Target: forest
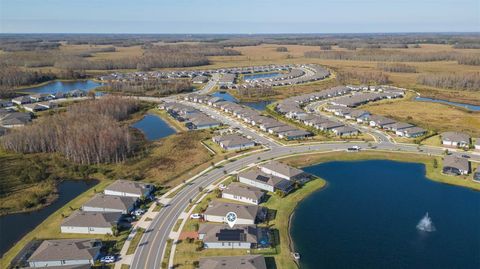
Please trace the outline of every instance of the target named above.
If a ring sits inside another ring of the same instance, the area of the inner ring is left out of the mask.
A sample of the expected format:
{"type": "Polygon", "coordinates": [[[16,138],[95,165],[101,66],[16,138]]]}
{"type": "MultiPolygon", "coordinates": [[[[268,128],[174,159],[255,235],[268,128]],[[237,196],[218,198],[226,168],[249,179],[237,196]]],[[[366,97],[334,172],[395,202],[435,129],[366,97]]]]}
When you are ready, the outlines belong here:
{"type": "Polygon", "coordinates": [[[190,80],[188,79],[171,79],[151,78],[147,80],[140,79],[136,80],[120,81],[112,81],[109,85],[102,87],[101,91],[115,92],[127,94],[132,95],[144,95],[160,97],[179,93],[192,91],[194,88],[190,80]]]}
{"type": "Polygon", "coordinates": [[[424,85],[441,88],[463,90],[476,91],[480,91],[480,73],[476,72],[477,73],[462,73],[460,74],[450,73],[434,74],[422,75],[418,77],[417,82],[424,85]]]}
{"type": "Polygon", "coordinates": [[[69,106],[66,112],[62,112],[52,115],[39,118],[32,124],[14,130],[1,138],[1,144],[8,151],[19,153],[59,152],[68,160],[81,164],[117,163],[125,161],[135,150],[134,140],[128,126],[122,125],[120,121],[127,119],[129,115],[140,109],[137,101],[119,97],[109,96],[98,100],[91,100],[69,106]]]}

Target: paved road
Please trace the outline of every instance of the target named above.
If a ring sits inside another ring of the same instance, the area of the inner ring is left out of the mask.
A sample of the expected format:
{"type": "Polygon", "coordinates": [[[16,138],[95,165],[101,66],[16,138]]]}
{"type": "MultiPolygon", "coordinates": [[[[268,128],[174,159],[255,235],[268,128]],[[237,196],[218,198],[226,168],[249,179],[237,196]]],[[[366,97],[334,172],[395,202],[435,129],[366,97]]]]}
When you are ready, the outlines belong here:
{"type": "MultiPolygon", "coordinates": [[[[346,150],[350,145],[358,145],[363,148],[368,148],[367,143],[351,143],[331,143],[285,147],[275,147],[268,151],[257,153],[235,161],[228,163],[221,168],[213,170],[199,177],[190,184],[184,188],[170,201],[169,206],[163,208],[158,216],[152,223],[149,229],[142,239],[136,252],[131,268],[136,269],[156,269],[161,268],[161,264],[163,252],[168,237],[180,215],[189,204],[189,200],[198,194],[200,186],[204,188],[208,186],[225,175],[223,173],[233,173],[251,164],[261,161],[297,153],[320,152],[337,150],[338,151],[346,150]]],[[[422,152],[420,152],[416,145],[412,145],[385,143],[374,143],[375,150],[382,150],[408,152],[439,155],[443,153],[443,149],[439,148],[421,147],[422,152]]],[[[472,155],[472,159],[480,161],[480,156],[476,156],[472,155]]]]}
{"type": "MultiPolygon", "coordinates": [[[[283,146],[234,118],[228,117],[209,107],[193,104],[197,108],[219,120],[226,124],[240,129],[244,134],[249,136],[268,147],[268,151],[259,152],[231,162],[226,163],[222,168],[214,169],[198,177],[180,191],[172,198],[167,206],[162,208],[158,216],[154,219],[142,238],[133,259],[131,266],[132,269],[157,269],[161,268],[162,257],[169,235],[182,212],[186,209],[189,204],[190,199],[196,197],[199,192],[199,187],[205,188],[226,175],[225,173],[233,174],[249,165],[274,158],[295,154],[317,152],[340,151],[344,151],[349,147],[353,145],[357,145],[364,149],[385,151],[418,153],[425,154],[440,155],[444,152],[444,148],[412,145],[406,144],[395,144],[382,132],[370,129],[368,131],[376,137],[378,142],[371,143],[361,142],[342,142],[320,143],[307,145],[287,146],[283,146]],[[370,143],[373,148],[368,148],[370,143]]],[[[139,99],[156,102],[163,100],[173,100],[173,98],[147,98],[139,98],[139,99]]],[[[480,161],[480,155],[470,154],[471,160],[480,161]]],[[[201,91],[207,93],[216,84],[212,82],[208,90],[205,89],[201,91]]],[[[453,154],[459,155],[466,154],[461,152],[454,152],[453,154]]]]}

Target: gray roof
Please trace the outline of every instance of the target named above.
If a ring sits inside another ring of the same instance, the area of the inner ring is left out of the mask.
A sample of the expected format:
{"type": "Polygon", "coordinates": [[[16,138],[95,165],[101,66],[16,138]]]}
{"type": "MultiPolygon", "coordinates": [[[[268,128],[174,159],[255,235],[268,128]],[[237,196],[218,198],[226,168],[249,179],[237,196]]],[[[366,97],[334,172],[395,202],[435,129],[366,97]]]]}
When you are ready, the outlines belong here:
{"type": "Polygon", "coordinates": [[[228,135],[218,136],[214,137],[214,139],[217,143],[221,143],[220,142],[226,146],[226,147],[230,147],[239,146],[252,143],[252,141],[240,135],[236,134],[232,134],[228,135]]]}
{"type": "Polygon", "coordinates": [[[414,127],[409,128],[405,129],[403,129],[403,132],[407,134],[411,134],[424,133],[428,131],[424,129],[419,127],[414,126],[414,127]]]}
{"type": "Polygon", "coordinates": [[[264,194],[260,189],[242,184],[237,182],[232,182],[224,191],[223,189],[223,193],[230,194],[255,200],[260,200],[263,196],[264,194]]]}
{"type": "Polygon", "coordinates": [[[104,208],[108,208],[122,210],[127,210],[135,203],[137,199],[133,197],[116,196],[100,194],[97,194],[84,204],[84,206],[93,207],[104,208]]]}
{"type": "Polygon", "coordinates": [[[57,240],[47,240],[43,241],[40,245],[28,259],[28,261],[46,261],[69,260],[91,260],[95,258],[101,247],[101,242],[97,240],[93,239],[61,239],[57,240]]]}
{"type": "Polygon", "coordinates": [[[234,256],[212,257],[205,257],[200,259],[199,263],[201,269],[266,269],[265,258],[261,255],[249,255],[245,256],[234,256]]]}
{"type": "Polygon", "coordinates": [[[100,212],[88,212],[77,210],[63,221],[61,226],[87,227],[97,227],[108,228],[113,226],[117,223],[120,218],[122,214],[119,212],[102,213],[100,212]]]}
{"type": "Polygon", "coordinates": [[[469,142],[471,137],[468,134],[460,132],[445,132],[440,134],[443,140],[455,142],[464,142],[468,143],[469,142]]]}
{"type": "Polygon", "coordinates": [[[260,207],[255,205],[249,205],[229,203],[222,202],[216,201],[212,201],[208,206],[204,213],[205,215],[220,216],[226,216],[227,213],[232,212],[236,212],[238,219],[247,219],[255,221],[258,213],[259,213],[260,207]]]}
{"type": "Polygon", "coordinates": [[[257,181],[271,186],[277,189],[279,189],[285,191],[289,189],[293,184],[294,183],[290,181],[279,177],[270,175],[263,172],[259,169],[257,168],[253,168],[253,169],[246,171],[240,172],[237,176],[246,178],[250,180],[257,181]]]}
{"type": "Polygon", "coordinates": [[[106,190],[129,193],[140,195],[144,194],[147,189],[150,189],[150,185],[144,183],[126,180],[117,180],[111,184],[104,189],[106,190]]]}
{"type": "Polygon", "coordinates": [[[200,225],[198,232],[200,234],[204,234],[204,238],[202,240],[205,242],[247,242],[256,244],[258,241],[257,229],[256,225],[236,225],[231,229],[228,224],[216,224],[204,223],[200,225]],[[235,238],[228,236],[232,231],[237,231],[239,236],[235,238]],[[223,235],[226,235],[224,239],[223,235]]]}
{"type": "Polygon", "coordinates": [[[259,165],[259,167],[267,168],[268,169],[289,177],[294,177],[305,173],[301,170],[282,163],[277,161],[272,160],[272,161],[259,165]]]}
{"type": "Polygon", "coordinates": [[[394,123],[388,126],[390,128],[395,130],[399,130],[413,127],[414,125],[408,123],[402,122],[398,122],[394,123]]]}
{"type": "Polygon", "coordinates": [[[443,164],[444,167],[449,167],[456,168],[460,170],[469,171],[470,166],[469,163],[468,159],[461,157],[460,157],[453,155],[449,155],[445,156],[443,164]]]}

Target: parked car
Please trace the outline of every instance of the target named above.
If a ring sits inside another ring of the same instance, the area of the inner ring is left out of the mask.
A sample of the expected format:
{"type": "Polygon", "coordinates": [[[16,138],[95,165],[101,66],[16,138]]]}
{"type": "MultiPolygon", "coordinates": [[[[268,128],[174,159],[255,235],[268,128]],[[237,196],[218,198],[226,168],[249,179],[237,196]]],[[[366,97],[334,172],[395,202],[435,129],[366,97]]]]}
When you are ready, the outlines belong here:
{"type": "Polygon", "coordinates": [[[101,258],[100,261],[102,263],[114,263],[115,261],[115,257],[113,256],[105,256],[101,258]]]}
{"type": "Polygon", "coordinates": [[[225,188],[227,187],[223,184],[221,184],[217,187],[221,190],[227,189],[225,188]]]}
{"type": "Polygon", "coordinates": [[[197,213],[195,213],[191,215],[190,218],[193,219],[198,219],[202,218],[202,215],[197,213]]]}
{"type": "Polygon", "coordinates": [[[145,210],[141,209],[136,209],[133,213],[133,215],[138,216],[140,216],[145,213],[145,210]]]}

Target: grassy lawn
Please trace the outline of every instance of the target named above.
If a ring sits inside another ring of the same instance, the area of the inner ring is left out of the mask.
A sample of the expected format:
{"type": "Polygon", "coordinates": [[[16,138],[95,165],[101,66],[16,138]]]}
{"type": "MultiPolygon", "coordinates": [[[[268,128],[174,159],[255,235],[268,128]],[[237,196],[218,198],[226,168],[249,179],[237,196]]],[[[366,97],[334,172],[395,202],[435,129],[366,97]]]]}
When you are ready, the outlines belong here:
{"type": "Polygon", "coordinates": [[[141,239],[145,231],[146,230],[142,228],[138,228],[136,233],[134,237],[133,237],[127,250],[126,255],[129,255],[135,253],[135,249],[136,250],[141,239]]]}
{"type": "Polygon", "coordinates": [[[183,221],[183,219],[178,219],[173,228],[173,231],[176,232],[179,230],[180,226],[183,221]]]}
{"type": "Polygon", "coordinates": [[[152,109],[148,112],[155,114],[159,116],[164,120],[173,128],[178,132],[184,131],[188,131],[188,129],[185,125],[180,122],[176,120],[172,117],[164,110],[154,109],[152,109]]]}
{"type": "MultiPolygon", "coordinates": [[[[1,260],[1,268],[6,268],[7,266],[12,260],[27,243],[34,239],[69,238],[98,238],[104,240],[112,240],[111,236],[75,234],[64,234],[60,232],[60,225],[64,218],[70,215],[74,210],[79,208],[88,200],[98,192],[102,192],[105,187],[111,183],[111,181],[104,180],[80,195],[65,205],[46,219],[39,225],[20,240],[7,252],[3,256],[1,260]]],[[[122,232],[117,239],[123,237],[122,232]]]]}

